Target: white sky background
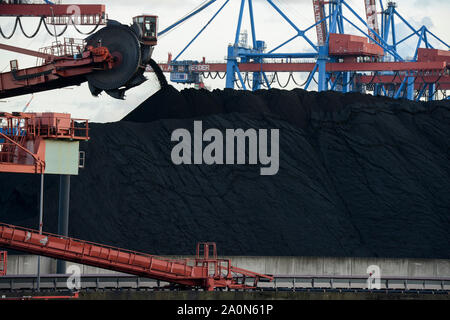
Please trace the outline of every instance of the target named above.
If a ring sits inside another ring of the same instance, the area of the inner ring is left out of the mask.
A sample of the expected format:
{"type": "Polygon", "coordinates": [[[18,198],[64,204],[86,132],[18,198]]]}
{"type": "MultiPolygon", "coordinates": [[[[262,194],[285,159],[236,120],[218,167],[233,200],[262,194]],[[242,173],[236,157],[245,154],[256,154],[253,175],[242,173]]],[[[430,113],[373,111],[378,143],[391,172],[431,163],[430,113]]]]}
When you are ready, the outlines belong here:
{"type": "MultiPolygon", "coordinates": [[[[80,86],[43,92],[35,94],[28,111],[37,112],[41,111],[70,112],[74,118],[87,118],[95,122],[109,122],[119,120],[143,101],[160,88],[153,74],[147,74],[149,80],[140,86],[127,91],[126,101],[116,100],[104,94],[97,98],[91,96],[86,83],[80,86]]],[[[65,0],[65,4],[86,4],[105,3],[108,17],[130,25],[133,16],[143,14],[154,14],[159,16],[159,31],[170,25],[203,2],[202,0],[143,0],[81,1],[65,0]]],[[[207,61],[223,61],[227,53],[227,45],[233,42],[237,23],[240,0],[231,0],[227,5],[190,48],[181,56],[179,60],[200,60],[205,56],[207,61]]],[[[424,24],[435,34],[448,43],[450,26],[450,0],[397,0],[398,11],[416,28],[424,24]]],[[[174,31],[160,38],[153,57],[157,62],[167,61],[167,52],[171,52],[176,56],[221,6],[225,0],[218,1],[174,31]]],[[[254,0],[254,11],[257,39],[265,41],[269,50],[293,36],[295,32],[265,0],[254,0]]],[[[304,29],[314,23],[312,0],[273,0],[300,28],[304,29]]],[[[11,40],[0,39],[2,43],[36,50],[49,45],[55,40],[42,28],[37,37],[30,39],[25,38],[19,30],[11,40]]],[[[20,68],[33,66],[36,62],[35,58],[4,51],[0,51],[0,72],[9,72],[9,60],[18,59],[20,68]]],[[[0,111],[21,111],[32,95],[25,95],[0,101],[0,111]]],[[[295,40],[277,52],[307,52],[312,50],[304,40],[295,40]]],[[[354,10],[365,18],[364,0],[347,0],[354,10]]],[[[28,33],[34,32],[39,20],[34,18],[23,18],[24,27],[28,33]]],[[[7,35],[12,28],[14,18],[0,18],[0,25],[7,35]]],[[[226,80],[215,80],[205,79],[206,86],[213,88],[223,88],[226,80]]],[[[405,57],[413,55],[415,38],[412,42],[406,43],[401,52],[405,57]]],[[[251,35],[247,9],[244,13],[242,29],[247,31],[251,35]]],[[[70,26],[64,37],[84,38],[70,26]]],[[[406,28],[399,27],[398,39],[410,33],[406,28]]],[[[312,41],[317,42],[314,28],[306,34],[312,41]]],[[[296,74],[297,83],[308,76],[296,74]]],[[[437,48],[442,48],[438,43],[430,41],[437,48]]],[[[283,84],[288,75],[280,77],[283,84]]],[[[176,85],[177,89],[183,89],[184,85],[176,85]]],[[[357,34],[346,26],[346,31],[357,34]]],[[[79,27],[87,31],[92,27],[79,27]]],[[[366,30],[359,22],[358,26],[366,30]]],[[[350,18],[354,23],[356,19],[350,18]]]]}

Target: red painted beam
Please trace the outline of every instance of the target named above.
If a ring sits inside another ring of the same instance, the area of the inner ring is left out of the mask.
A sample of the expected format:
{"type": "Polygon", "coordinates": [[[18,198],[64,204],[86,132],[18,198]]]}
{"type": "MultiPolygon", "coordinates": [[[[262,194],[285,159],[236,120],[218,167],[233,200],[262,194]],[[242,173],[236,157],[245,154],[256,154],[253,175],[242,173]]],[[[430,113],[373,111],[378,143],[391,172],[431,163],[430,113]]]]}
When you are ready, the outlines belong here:
{"type": "MultiPolygon", "coordinates": [[[[79,85],[87,80],[84,76],[94,71],[103,69],[105,70],[112,67],[111,62],[112,58],[108,51],[102,51],[97,48],[92,50],[83,52],[82,58],[76,59],[66,56],[59,57],[49,56],[56,59],[40,66],[22,69],[12,72],[0,73],[0,99],[6,98],[23,94],[45,91],[72,85],[79,85]]],[[[27,52],[24,51],[25,54],[33,54],[33,51],[27,52]]]]}
{"type": "Polygon", "coordinates": [[[358,63],[327,63],[327,71],[330,72],[355,71],[406,71],[410,70],[414,71],[421,70],[447,70],[447,62],[436,62],[380,62],[358,63]]]}
{"type": "MultiPolygon", "coordinates": [[[[190,260],[186,259],[180,260],[167,259],[143,253],[113,247],[47,233],[40,234],[38,231],[0,223],[0,247],[17,250],[40,255],[107,269],[189,286],[200,286],[211,291],[215,287],[225,287],[243,289],[249,287],[244,284],[239,284],[233,278],[231,272],[224,274],[223,262],[230,266],[230,260],[207,257],[190,260]],[[210,271],[214,271],[213,276],[210,271]]],[[[235,272],[250,276],[256,279],[263,278],[273,281],[273,277],[241,269],[234,268],[235,272]]]]}
{"type": "Polygon", "coordinates": [[[105,9],[105,5],[90,4],[86,5],[78,5],[60,4],[56,5],[40,4],[0,4],[0,16],[17,16],[40,17],[42,16],[47,17],[58,16],[62,16],[73,15],[75,6],[81,10],[79,12],[75,12],[76,14],[85,15],[95,15],[104,16],[106,12],[105,9]]]}
{"type": "MultiPolygon", "coordinates": [[[[450,90],[450,75],[437,76],[439,75],[427,76],[422,76],[418,75],[415,81],[415,89],[420,89],[423,85],[425,83],[429,84],[437,82],[437,85],[439,85],[438,89],[443,90],[450,90]]],[[[393,83],[397,85],[400,85],[405,76],[396,76],[395,78],[391,75],[389,76],[375,76],[377,77],[369,76],[362,76],[358,77],[356,81],[359,83],[363,83],[368,84],[373,83],[377,84],[378,83],[383,84],[381,83],[389,84],[393,83]]]]}

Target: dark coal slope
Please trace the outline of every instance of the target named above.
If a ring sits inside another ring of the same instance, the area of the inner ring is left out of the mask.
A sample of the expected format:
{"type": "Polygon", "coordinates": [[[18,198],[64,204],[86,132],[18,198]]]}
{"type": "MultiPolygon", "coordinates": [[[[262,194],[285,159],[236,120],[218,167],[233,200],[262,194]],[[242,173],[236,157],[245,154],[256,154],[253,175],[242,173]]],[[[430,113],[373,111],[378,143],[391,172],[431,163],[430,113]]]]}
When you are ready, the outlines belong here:
{"type": "MultiPolygon", "coordinates": [[[[221,254],[246,255],[372,256],[428,258],[450,258],[450,102],[414,103],[354,94],[310,93],[300,90],[287,91],[273,90],[253,93],[227,90],[213,92],[189,90],[178,92],[170,87],[166,87],[139,106],[120,123],[92,124],[91,141],[82,146],[87,153],[87,166],[78,177],[72,179],[70,234],[75,237],[157,254],[191,254],[197,241],[217,241],[221,254]],[[259,166],[174,166],[170,158],[171,148],[170,135],[175,128],[192,128],[194,119],[203,120],[203,128],[280,128],[280,169],[276,176],[259,176],[259,166]]],[[[2,174],[0,184],[0,221],[32,227],[37,226],[39,177],[2,174]]],[[[48,177],[46,181],[46,203],[45,224],[48,231],[56,231],[58,177],[48,177]]]]}
{"type": "Polygon", "coordinates": [[[231,90],[231,89],[209,91],[205,90],[185,89],[180,92],[169,84],[143,102],[121,121],[150,122],[162,119],[182,119],[234,112],[256,114],[267,114],[288,121],[293,125],[305,129],[311,122],[311,113],[317,113],[320,120],[324,117],[347,117],[340,113],[349,111],[348,107],[355,105],[364,106],[371,108],[378,107],[404,106],[409,110],[412,106],[409,102],[354,93],[342,94],[333,91],[324,93],[310,92],[299,89],[290,91],[274,89],[270,90],[262,90],[255,92],[231,90]]]}

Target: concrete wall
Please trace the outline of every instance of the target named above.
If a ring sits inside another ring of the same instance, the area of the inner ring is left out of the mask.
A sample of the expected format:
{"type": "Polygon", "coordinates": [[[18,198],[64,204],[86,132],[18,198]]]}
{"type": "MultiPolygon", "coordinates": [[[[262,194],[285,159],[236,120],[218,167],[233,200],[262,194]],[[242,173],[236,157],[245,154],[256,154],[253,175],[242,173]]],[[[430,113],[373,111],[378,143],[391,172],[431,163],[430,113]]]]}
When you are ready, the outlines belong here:
{"type": "MultiPolygon", "coordinates": [[[[379,265],[381,272],[381,276],[391,276],[414,277],[422,276],[429,277],[450,277],[450,260],[427,259],[395,259],[373,258],[340,258],[318,257],[292,257],[262,256],[235,256],[230,258],[234,266],[260,273],[278,275],[341,275],[345,276],[349,275],[353,275],[357,276],[366,275],[368,266],[373,265],[379,265]]],[[[8,259],[7,274],[11,275],[20,274],[36,274],[37,266],[37,256],[27,255],[9,255],[8,259]]],[[[44,257],[41,257],[41,266],[42,274],[52,274],[56,273],[56,260],[44,257]]],[[[82,273],[87,274],[107,273],[110,274],[115,272],[98,268],[86,266],[80,266],[82,273]]],[[[169,258],[186,258],[186,256],[177,256],[169,258]]],[[[68,262],[69,267],[72,263],[68,262]]]]}

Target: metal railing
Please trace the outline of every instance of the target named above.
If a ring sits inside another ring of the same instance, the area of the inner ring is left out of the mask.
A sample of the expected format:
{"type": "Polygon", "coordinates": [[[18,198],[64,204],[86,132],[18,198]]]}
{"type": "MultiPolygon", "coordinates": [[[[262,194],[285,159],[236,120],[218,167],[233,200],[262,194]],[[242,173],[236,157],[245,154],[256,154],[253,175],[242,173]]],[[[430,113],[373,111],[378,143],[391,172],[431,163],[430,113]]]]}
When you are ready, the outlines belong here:
{"type": "MultiPolygon", "coordinates": [[[[381,279],[381,289],[368,289],[366,276],[324,276],[302,275],[279,275],[274,277],[274,282],[260,281],[258,287],[253,290],[262,291],[290,291],[295,292],[299,291],[322,292],[367,292],[406,293],[410,292],[423,293],[435,293],[450,294],[450,278],[418,277],[385,277],[381,279]]],[[[81,290],[151,290],[155,291],[162,290],[176,290],[176,287],[167,282],[124,274],[82,274],[80,280],[81,290]]],[[[0,291],[24,291],[36,289],[36,275],[7,275],[0,277],[0,291]]],[[[62,291],[67,290],[67,281],[71,275],[48,274],[41,275],[40,288],[44,290],[62,291]]]]}
{"type": "MultiPolygon", "coordinates": [[[[39,49],[39,52],[44,54],[61,57],[65,56],[69,56],[74,58],[77,56],[82,54],[86,45],[84,40],[80,39],[73,38],[69,38],[65,37],[63,42],[59,41],[53,42],[51,46],[43,47],[39,49]]],[[[36,63],[37,67],[48,63],[45,59],[38,57],[36,63]]]]}

